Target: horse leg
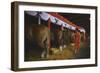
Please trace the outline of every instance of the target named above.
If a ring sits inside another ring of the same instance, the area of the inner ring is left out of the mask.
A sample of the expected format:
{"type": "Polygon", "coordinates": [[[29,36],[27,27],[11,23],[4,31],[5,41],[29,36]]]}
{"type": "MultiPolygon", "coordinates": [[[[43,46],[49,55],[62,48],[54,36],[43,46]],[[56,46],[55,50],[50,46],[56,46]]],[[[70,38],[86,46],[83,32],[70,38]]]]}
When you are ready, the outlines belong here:
{"type": "Polygon", "coordinates": [[[49,56],[49,49],[48,48],[44,48],[44,49],[41,55],[41,58],[48,58],[49,56]]]}
{"type": "Polygon", "coordinates": [[[46,52],[46,58],[50,57],[49,56],[49,49],[50,43],[50,39],[47,38],[45,42],[44,41],[46,52]]]}
{"type": "Polygon", "coordinates": [[[41,55],[41,58],[48,58],[49,57],[49,53],[48,55],[49,51],[47,48],[45,48],[41,55]]]}
{"type": "Polygon", "coordinates": [[[63,49],[63,46],[61,38],[59,41],[59,49],[62,53],[63,49]]]}
{"type": "Polygon", "coordinates": [[[47,52],[43,51],[41,55],[41,58],[45,58],[45,53],[47,52]]]}
{"type": "Polygon", "coordinates": [[[47,38],[43,41],[42,45],[43,47],[43,51],[41,55],[42,58],[48,58],[49,56],[49,47],[47,46],[49,46],[47,38]]]}

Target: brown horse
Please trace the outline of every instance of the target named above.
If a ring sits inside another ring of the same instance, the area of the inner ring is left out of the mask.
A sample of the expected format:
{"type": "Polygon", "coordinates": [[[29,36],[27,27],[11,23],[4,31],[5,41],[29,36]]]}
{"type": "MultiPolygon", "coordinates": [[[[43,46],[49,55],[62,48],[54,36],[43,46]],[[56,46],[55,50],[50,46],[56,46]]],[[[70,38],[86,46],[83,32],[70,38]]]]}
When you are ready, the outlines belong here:
{"type": "Polygon", "coordinates": [[[51,39],[53,47],[58,48],[59,48],[60,51],[62,51],[63,43],[63,31],[60,29],[54,29],[53,31],[52,29],[51,35],[51,39]]]}
{"type": "Polygon", "coordinates": [[[41,24],[42,25],[31,26],[31,27],[27,25],[25,29],[27,30],[25,30],[26,36],[26,38],[30,40],[30,41],[34,40],[37,45],[38,43],[38,46],[42,48],[43,52],[42,50],[41,56],[42,58],[46,57],[46,59],[49,55],[49,47],[50,49],[49,45],[50,41],[49,42],[50,38],[50,29],[49,31],[48,27],[45,26],[41,24]]]}

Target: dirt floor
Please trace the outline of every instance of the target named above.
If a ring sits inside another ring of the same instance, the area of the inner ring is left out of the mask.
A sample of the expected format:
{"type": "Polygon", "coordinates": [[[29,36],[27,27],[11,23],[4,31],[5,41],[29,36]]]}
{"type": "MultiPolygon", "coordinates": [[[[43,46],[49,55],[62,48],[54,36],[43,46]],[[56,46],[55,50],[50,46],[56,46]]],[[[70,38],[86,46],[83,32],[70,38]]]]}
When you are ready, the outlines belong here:
{"type": "Polygon", "coordinates": [[[51,48],[51,49],[53,53],[51,55],[50,54],[48,58],[41,58],[36,55],[32,55],[31,53],[27,53],[26,58],[25,56],[25,61],[35,61],[48,60],[58,60],[71,59],[76,59],[89,58],[90,56],[90,48],[89,47],[85,47],[83,46],[85,45],[81,44],[80,52],[77,54],[74,53],[74,49],[75,49],[72,45],[71,43],[70,45],[65,48],[64,47],[62,51],[61,52],[59,48],[51,48]]]}
{"type": "Polygon", "coordinates": [[[74,51],[70,48],[63,48],[63,50],[61,51],[57,48],[50,48],[53,49],[53,54],[48,57],[48,59],[55,60],[59,59],[57,60],[61,59],[59,60],[64,59],[69,59],[74,58],[74,51]]]}

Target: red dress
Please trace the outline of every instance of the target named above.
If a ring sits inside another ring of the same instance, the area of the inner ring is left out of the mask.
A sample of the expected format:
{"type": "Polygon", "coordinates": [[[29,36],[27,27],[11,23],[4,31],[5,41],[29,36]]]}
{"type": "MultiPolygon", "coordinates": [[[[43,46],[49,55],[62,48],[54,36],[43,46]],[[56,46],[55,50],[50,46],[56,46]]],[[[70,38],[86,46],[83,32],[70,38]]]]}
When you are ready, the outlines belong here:
{"type": "Polygon", "coordinates": [[[80,34],[81,33],[77,32],[75,34],[75,40],[74,38],[75,44],[75,49],[80,49],[80,34]]]}

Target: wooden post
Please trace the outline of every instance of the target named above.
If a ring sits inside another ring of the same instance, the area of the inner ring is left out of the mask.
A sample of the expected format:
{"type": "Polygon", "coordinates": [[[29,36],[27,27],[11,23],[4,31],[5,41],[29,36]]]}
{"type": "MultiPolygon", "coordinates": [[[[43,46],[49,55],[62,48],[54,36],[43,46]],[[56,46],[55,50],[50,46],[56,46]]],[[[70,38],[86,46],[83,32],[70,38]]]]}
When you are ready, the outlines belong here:
{"type": "Polygon", "coordinates": [[[61,25],[61,29],[63,32],[64,28],[63,25],[61,25]]]}
{"type": "Polygon", "coordinates": [[[51,27],[50,23],[51,23],[50,19],[48,19],[48,27],[50,31],[51,27]]]}
{"type": "MultiPolygon", "coordinates": [[[[49,17],[48,22],[48,27],[50,32],[51,26],[50,22],[51,23],[50,18],[49,17]]],[[[51,42],[49,38],[49,46],[51,49],[51,42]]]]}
{"type": "Polygon", "coordinates": [[[41,19],[39,15],[38,16],[38,22],[39,26],[41,23],[41,19]]]}
{"type": "Polygon", "coordinates": [[[64,28],[62,23],[61,28],[62,35],[61,40],[61,46],[60,50],[62,51],[64,47],[64,43],[63,38],[64,40],[63,36],[64,36],[63,32],[64,28]]]}
{"type": "Polygon", "coordinates": [[[86,42],[86,32],[83,32],[84,40],[83,40],[85,44],[86,42]]]}

